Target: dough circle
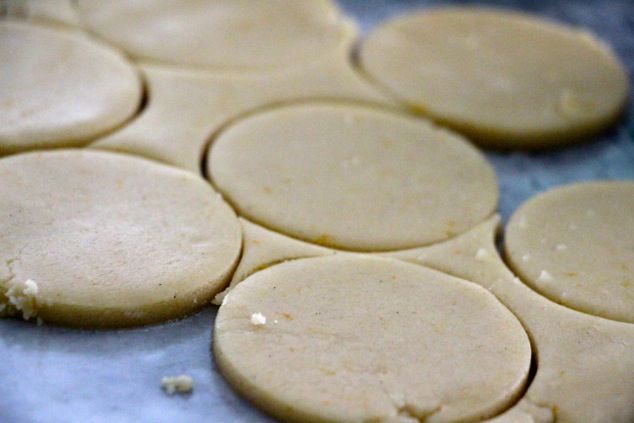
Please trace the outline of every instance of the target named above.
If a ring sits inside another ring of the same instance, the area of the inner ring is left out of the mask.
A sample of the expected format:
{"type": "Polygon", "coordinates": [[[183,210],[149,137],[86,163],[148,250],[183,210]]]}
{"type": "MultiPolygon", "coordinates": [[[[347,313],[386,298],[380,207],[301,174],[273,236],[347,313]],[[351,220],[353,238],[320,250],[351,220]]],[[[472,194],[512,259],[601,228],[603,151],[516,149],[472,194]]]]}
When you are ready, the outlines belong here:
{"type": "Polygon", "coordinates": [[[420,119],[368,107],[315,103],[284,107],[254,115],[235,124],[219,135],[210,149],[207,172],[216,186],[244,217],[282,233],[310,242],[341,249],[363,251],[402,249],[441,241],[463,232],[483,220],[495,210],[498,194],[495,174],[480,152],[460,137],[420,119]]]}
{"type": "Polygon", "coordinates": [[[273,1],[233,0],[190,0],[186,1],[160,0],[149,2],[142,0],[79,0],[78,9],[81,18],[87,28],[122,48],[134,57],[140,59],[172,63],[181,66],[205,66],[218,68],[252,70],[286,66],[300,64],[320,58],[335,51],[354,34],[354,27],[342,20],[337,4],[330,0],[279,0],[273,1]]]}
{"type": "Polygon", "coordinates": [[[77,33],[27,24],[7,21],[0,23],[0,62],[2,66],[2,76],[0,80],[0,155],[32,149],[82,145],[125,122],[138,110],[142,94],[142,86],[138,74],[122,55],[113,49],[77,33]]]}
{"type": "Polygon", "coordinates": [[[256,273],[237,286],[226,298],[217,315],[213,340],[214,356],[220,371],[234,389],[266,411],[283,420],[333,422],[372,421],[419,422],[475,421],[504,411],[523,391],[531,362],[531,349],[528,337],[518,320],[489,292],[475,284],[423,267],[390,259],[332,256],[290,261],[256,273]]]}
{"type": "Polygon", "coordinates": [[[507,260],[512,269],[530,286],[553,301],[590,314],[619,321],[634,323],[634,182],[594,182],[576,184],[557,188],[535,197],[519,208],[512,217],[506,230],[505,249],[507,260]]]}
{"type": "Polygon", "coordinates": [[[360,61],[363,69],[374,79],[416,110],[465,133],[482,145],[503,148],[538,148],[553,147],[598,132],[614,121],[626,104],[628,92],[628,79],[625,70],[610,49],[589,33],[559,25],[515,12],[466,7],[462,8],[444,8],[407,16],[388,22],[372,32],[361,46],[360,61]]]}
{"type": "Polygon", "coordinates": [[[10,156],[0,161],[0,302],[9,303],[8,292],[26,293],[29,279],[38,286],[33,315],[47,322],[86,327],[121,327],[152,323],[183,316],[201,307],[225,286],[238,259],[241,247],[241,230],[235,213],[204,180],[194,174],[134,157],[95,151],[62,150],[10,156]]]}

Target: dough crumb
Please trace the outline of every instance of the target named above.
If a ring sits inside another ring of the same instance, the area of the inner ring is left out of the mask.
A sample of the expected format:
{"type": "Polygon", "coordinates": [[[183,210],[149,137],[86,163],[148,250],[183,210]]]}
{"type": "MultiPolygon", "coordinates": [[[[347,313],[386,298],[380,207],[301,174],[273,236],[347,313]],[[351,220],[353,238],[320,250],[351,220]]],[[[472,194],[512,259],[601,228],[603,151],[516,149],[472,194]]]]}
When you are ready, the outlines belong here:
{"type": "Polygon", "coordinates": [[[228,288],[223,291],[219,293],[213,298],[211,302],[212,304],[221,306],[225,304],[226,302],[226,298],[228,295],[229,288],[228,288]]]}
{"type": "Polygon", "coordinates": [[[563,244],[559,244],[556,246],[556,250],[559,251],[563,251],[567,249],[567,245],[562,243],[563,244]]]}
{"type": "Polygon", "coordinates": [[[255,313],[251,315],[251,323],[256,326],[266,325],[266,318],[263,314],[259,313],[255,313]]]}
{"type": "Polygon", "coordinates": [[[481,261],[482,261],[486,260],[489,256],[489,254],[487,250],[483,248],[479,248],[475,256],[476,260],[481,261]]]}
{"type": "Polygon", "coordinates": [[[8,303],[2,304],[0,311],[5,315],[13,316],[18,314],[21,312],[24,320],[28,320],[36,315],[38,307],[37,296],[39,292],[39,288],[36,282],[31,279],[29,279],[21,284],[19,283],[13,285],[5,293],[8,303]]]}
{"type": "Polygon", "coordinates": [[[522,256],[522,260],[525,262],[528,262],[530,260],[530,256],[529,254],[525,254],[522,256]]]}
{"type": "Polygon", "coordinates": [[[537,282],[552,282],[554,279],[552,275],[547,271],[546,270],[542,270],[538,278],[537,277],[537,282]]]}
{"type": "Polygon", "coordinates": [[[173,395],[178,392],[179,393],[190,393],[193,389],[193,378],[188,375],[182,375],[174,377],[163,377],[161,381],[162,387],[168,395],[173,395]]]}

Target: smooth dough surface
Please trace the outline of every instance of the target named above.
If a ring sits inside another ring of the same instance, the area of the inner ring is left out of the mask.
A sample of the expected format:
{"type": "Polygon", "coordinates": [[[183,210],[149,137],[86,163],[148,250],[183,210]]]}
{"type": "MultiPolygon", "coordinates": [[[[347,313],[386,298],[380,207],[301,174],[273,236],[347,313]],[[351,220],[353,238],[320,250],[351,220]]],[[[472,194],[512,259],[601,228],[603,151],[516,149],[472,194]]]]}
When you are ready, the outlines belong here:
{"type": "Polygon", "coordinates": [[[329,55],[304,66],[278,70],[274,72],[248,73],[186,69],[157,65],[140,65],[148,90],[148,103],[138,118],[120,130],[96,141],[91,147],[124,152],[149,158],[199,172],[209,139],[231,121],[250,112],[276,104],[323,99],[335,101],[359,101],[395,106],[394,102],[360,76],[352,67],[349,58],[354,39],[350,37],[329,55]]]}
{"type": "Polygon", "coordinates": [[[513,269],[523,280],[536,290],[556,302],[593,315],[626,322],[634,323],[634,182],[606,182],[576,184],[558,188],[535,197],[519,208],[512,217],[506,230],[505,241],[506,258],[513,269]]]}
{"type": "Polygon", "coordinates": [[[437,242],[463,232],[489,216],[496,207],[498,191],[494,172],[479,152],[459,136],[438,128],[423,120],[369,107],[315,103],[281,108],[251,116],[231,126],[213,142],[208,159],[208,174],[215,185],[244,217],[264,226],[303,240],[335,248],[359,251],[400,249],[437,242]]]}
{"type": "Polygon", "coordinates": [[[4,7],[0,12],[0,19],[6,18],[23,20],[50,25],[55,25],[73,28],[77,27],[79,23],[79,18],[73,4],[74,0],[3,0],[0,6],[4,7]]]}
{"type": "Polygon", "coordinates": [[[143,0],[79,0],[78,5],[79,13],[86,27],[122,48],[134,57],[140,59],[172,63],[181,66],[204,66],[218,68],[250,70],[295,65],[309,62],[334,50],[354,28],[342,19],[335,3],[329,0],[281,0],[273,1],[231,0],[192,0],[184,1],[162,0],[150,2],[143,0]]]}
{"type": "Polygon", "coordinates": [[[239,256],[241,245],[241,230],[234,212],[204,180],[196,175],[141,159],[112,153],[64,150],[54,152],[32,153],[11,156],[0,161],[0,308],[10,315],[25,311],[48,322],[87,327],[115,327],[145,324],[180,317],[200,308],[222,289],[229,278],[239,256]],[[10,306],[25,296],[34,302],[22,310],[10,306]]]}
{"type": "Polygon", "coordinates": [[[393,260],[358,256],[303,259],[284,263],[254,274],[234,289],[226,298],[216,318],[213,345],[215,359],[222,373],[236,390],[267,411],[285,420],[300,421],[362,421],[419,422],[472,421],[498,413],[510,405],[522,391],[530,367],[531,351],[528,337],[516,318],[486,290],[476,285],[433,270],[393,260]]]}
{"type": "Polygon", "coordinates": [[[430,267],[478,284],[492,293],[515,314],[530,335],[533,354],[537,357],[534,376],[522,398],[503,414],[493,419],[490,423],[600,423],[607,422],[630,423],[634,421],[634,356],[631,352],[634,347],[634,325],[598,317],[557,304],[531,289],[510,271],[499,256],[496,246],[495,234],[500,222],[499,216],[494,216],[466,233],[440,244],[397,252],[388,253],[392,257],[430,267]]]}
{"type": "Polygon", "coordinates": [[[2,71],[0,82],[0,155],[38,148],[82,145],[125,122],[137,111],[142,97],[142,86],[137,72],[120,53],[79,33],[22,23],[5,21],[0,23],[0,64],[2,71]]]}
{"type": "Polygon", "coordinates": [[[363,68],[372,78],[409,104],[412,108],[465,133],[482,145],[504,148],[537,148],[552,147],[598,132],[614,121],[623,109],[627,100],[628,84],[626,71],[609,48],[587,32],[551,23],[514,12],[482,8],[442,8],[395,19],[374,30],[363,44],[360,51],[360,61],[363,68]]]}

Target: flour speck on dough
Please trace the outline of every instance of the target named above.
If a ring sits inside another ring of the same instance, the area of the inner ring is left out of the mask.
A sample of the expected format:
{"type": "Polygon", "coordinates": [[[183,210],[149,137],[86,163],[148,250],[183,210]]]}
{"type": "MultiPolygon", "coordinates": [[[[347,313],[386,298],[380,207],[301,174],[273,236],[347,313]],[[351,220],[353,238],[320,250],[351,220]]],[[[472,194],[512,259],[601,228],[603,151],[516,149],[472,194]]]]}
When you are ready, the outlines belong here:
{"type": "Polygon", "coordinates": [[[266,324],[266,318],[263,314],[259,313],[255,313],[251,315],[251,323],[256,326],[261,326],[266,324]]]}

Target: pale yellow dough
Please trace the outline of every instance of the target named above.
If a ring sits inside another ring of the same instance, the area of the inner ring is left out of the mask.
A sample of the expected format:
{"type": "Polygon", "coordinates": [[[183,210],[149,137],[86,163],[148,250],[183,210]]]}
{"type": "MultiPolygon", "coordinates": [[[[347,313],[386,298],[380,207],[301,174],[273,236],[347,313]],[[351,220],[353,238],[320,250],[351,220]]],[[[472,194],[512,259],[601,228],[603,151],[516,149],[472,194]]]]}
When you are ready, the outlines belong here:
{"type": "Polygon", "coordinates": [[[343,422],[361,421],[392,422],[419,422],[475,421],[505,410],[522,392],[530,368],[531,350],[527,335],[515,317],[487,291],[476,285],[429,269],[394,260],[356,256],[303,259],[281,264],[255,274],[234,289],[226,298],[216,318],[213,341],[214,356],[221,372],[236,390],[269,412],[285,420],[343,422]],[[256,325],[251,316],[259,317],[256,325]]]}
{"type": "Polygon", "coordinates": [[[328,0],[287,0],[265,1],[241,0],[189,0],[182,2],[170,0],[157,0],[150,2],[143,0],[79,0],[77,5],[81,20],[86,28],[127,51],[134,58],[178,65],[249,71],[301,65],[326,55],[351,33],[356,32],[353,25],[343,20],[335,2],[328,0]]]}
{"type": "Polygon", "coordinates": [[[479,223],[494,211],[499,196],[494,172],[480,153],[462,138],[425,121],[375,108],[317,103],[276,109],[249,117],[231,126],[219,135],[212,145],[207,162],[209,174],[213,183],[237,209],[241,216],[290,236],[335,248],[362,251],[398,249],[428,244],[452,237],[479,223]]]}
{"type": "Polygon", "coordinates": [[[535,197],[519,208],[510,220],[505,236],[505,251],[509,264],[522,279],[536,290],[552,300],[572,308],[605,318],[634,323],[634,181],[583,183],[557,188],[535,197]]]}
{"type": "Polygon", "coordinates": [[[2,76],[0,80],[0,155],[38,148],[83,145],[122,124],[138,110],[142,94],[142,86],[137,72],[119,52],[79,33],[10,21],[0,21],[0,63],[2,67],[2,76]]]}
{"type": "Polygon", "coordinates": [[[0,18],[15,19],[25,20],[48,25],[61,26],[71,28],[77,28],[79,24],[79,17],[74,7],[73,0],[2,0],[0,3],[4,8],[5,16],[0,14],[0,18]]]}
{"type": "Polygon", "coordinates": [[[147,324],[184,316],[203,306],[226,284],[236,264],[241,248],[241,230],[234,212],[202,178],[191,173],[137,158],[112,153],[63,150],[55,152],[28,153],[0,159],[0,297],[0,314],[21,315],[59,324],[87,327],[119,327],[147,324]]]}
{"type": "Polygon", "coordinates": [[[255,110],[273,105],[317,99],[338,101],[349,100],[394,106],[394,102],[374,88],[353,70],[349,58],[354,38],[350,35],[328,55],[299,67],[277,69],[271,72],[253,73],[219,72],[188,70],[146,64],[140,66],[148,85],[148,102],[141,115],[125,128],[97,141],[91,147],[135,154],[198,172],[210,137],[231,121],[255,110]]]}
{"type": "Polygon", "coordinates": [[[477,283],[491,292],[519,318],[531,338],[537,359],[536,373],[528,389],[519,402],[506,412],[491,421],[497,423],[600,423],[604,422],[629,423],[634,420],[634,356],[630,353],[634,347],[634,325],[612,321],[578,312],[550,301],[528,287],[508,270],[498,255],[495,246],[495,233],[500,219],[495,216],[467,233],[446,242],[433,246],[392,253],[386,255],[430,267],[477,283]]]}
{"type": "Polygon", "coordinates": [[[609,47],[585,31],[559,25],[515,12],[481,8],[466,7],[436,9],[395,19],[374,30],[364,42],[360,51],[361,66],[375,80],[414,109],[465,133],[482,145],[503,148],[537,148],[552,147],[596,133],[614,121],[623,109],[628,96],[628,81],[626,72],[609,47]]]}
{"type": "MultiPolygon", "coordinates": [[[[529,288],[509,271],[499,257],[495,245],[495,236],[500,220],[498,216],[493,216],[467,232],[450,240],[430,246],[382,254],[383,257],[390,257],[433,268],[478,284],[490,291],[516,315],[530,336],[536,358],[536,373],[527,390],[515,405],[490,421],[497,423],[601,423],[605,422],[631,423],[634,419],[634,356],[630,353],[634,347],[634,325],[604,319],[575,311],[552,302],[529,288]]],[[[301,257],[308,258],[334,254],[348,256],[353,254],[320,248],[286,237],[243,220],[244,249],[238,274],[244,276],[284,261],[301,257]]],[[[231,282],[234,287],[241,281],[239,277],[231,282]]]]}

